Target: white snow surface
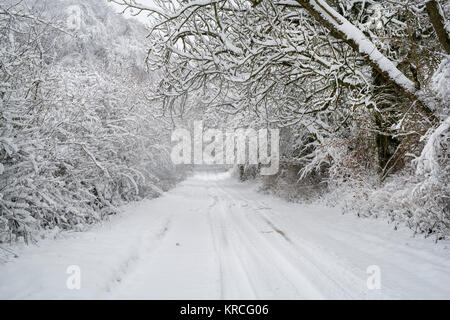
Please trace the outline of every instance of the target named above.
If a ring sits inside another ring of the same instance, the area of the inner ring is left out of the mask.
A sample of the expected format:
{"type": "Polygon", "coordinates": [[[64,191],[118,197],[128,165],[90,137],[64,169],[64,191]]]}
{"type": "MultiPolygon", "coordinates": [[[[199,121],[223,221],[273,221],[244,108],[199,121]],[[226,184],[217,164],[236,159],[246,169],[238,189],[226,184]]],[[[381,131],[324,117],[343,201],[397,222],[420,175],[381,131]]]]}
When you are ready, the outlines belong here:
{"type": "Polygon", "coordinates": [[[256,183],[239,183],[229,173],[209,171],[198,173],[158,199],[139,202],[125,207],[122,214],[86,232],[68,234],[57,240],[41,240],[39,244],[16,249],[20,256],[0,266],[0,299],[416,299],[450,299],[450,253],[448,240],[436,244],[429,239],[413,238],[410,230],[395,230],[384,221],[358,218],[352,215],[342,215],[339,208],[289,203],[275,197],[258,193],[256,183]],[[69,290],[66,285],[68,266],[79,265],[81,272],[81,290],[69,290]],[[367,289],[367,268],[373,265],[379,266],[381,273],[381,289],[367,289]]]}

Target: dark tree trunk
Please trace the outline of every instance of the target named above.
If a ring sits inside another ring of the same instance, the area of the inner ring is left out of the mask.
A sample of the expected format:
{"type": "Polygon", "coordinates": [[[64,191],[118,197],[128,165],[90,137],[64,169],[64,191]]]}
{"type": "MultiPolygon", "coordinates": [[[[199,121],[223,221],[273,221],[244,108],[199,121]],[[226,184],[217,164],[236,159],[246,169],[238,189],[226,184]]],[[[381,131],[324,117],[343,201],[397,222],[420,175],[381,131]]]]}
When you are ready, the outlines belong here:
{"type": "Polygon", "coordinates": [[[431,22],[439,40],[442,46],[445,50],[447,54],[450,54],[450,39],[448,34],[445,28],[445,24],[444,17],[441,16],[439,8],[439,3],[435,0],[431,0],[426,3],[426,8],[431,22]]]}
{"type": "Polygon", "coordinates": [[[378,159],[378,164],[381,175],[384,176],[385,172],[391,169],[390,166],[396,161],[391,161],[391,158],[395,155],[395,151],[401,142],[392,135],[390,127],[393,125],[389,121],[388,111],[384,112],[382,111],[389,108],[392,104],[396,103],[395,98],[395,90],[392,90],[385,78],[383,77],[375,70],[373,71],[375,96],[379,95],[383,96],[382,102],[377,103],[377,109],[380,111],[374,111],[375,124],[378,131],[375,136],[378,159]]]}

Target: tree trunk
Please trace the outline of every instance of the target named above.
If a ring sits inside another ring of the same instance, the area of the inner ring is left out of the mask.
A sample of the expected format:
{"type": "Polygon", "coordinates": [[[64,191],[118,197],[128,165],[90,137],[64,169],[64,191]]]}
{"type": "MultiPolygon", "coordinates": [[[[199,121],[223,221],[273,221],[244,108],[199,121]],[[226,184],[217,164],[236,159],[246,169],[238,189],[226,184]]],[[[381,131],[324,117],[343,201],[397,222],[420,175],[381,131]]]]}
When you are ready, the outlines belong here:
{"type": "Polygon", "coordinates": [[[446,53],[450,55],[450,39],[444,25],[444,17],[440,14],[439,3],[435,0],[431,0],[426,3],[426,7],[428,15],[436,33],[439,40],[443,48],[445,49],[446,53]]]}

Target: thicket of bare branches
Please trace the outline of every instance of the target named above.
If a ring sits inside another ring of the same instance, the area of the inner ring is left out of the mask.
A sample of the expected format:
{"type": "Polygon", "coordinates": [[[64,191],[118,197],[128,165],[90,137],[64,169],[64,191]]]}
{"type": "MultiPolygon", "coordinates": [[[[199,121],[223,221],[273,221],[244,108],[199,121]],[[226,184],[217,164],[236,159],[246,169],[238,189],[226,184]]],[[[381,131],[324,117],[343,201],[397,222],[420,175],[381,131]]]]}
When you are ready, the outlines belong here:
{"type": "Polygon", "coordinates": [[[203,94],[202,103],[210,114],[231,115],[231,124],[288,128],[282,138],[284,144],[289,143],[283,150],[283,166],[298,168],[298,179],[303,182],[314,174],[316,184],[327,182],[328,186],[350,184],[354,190],[363,190],[362,194],[353,194],[354,203],[368,202],[367,215],[377,215],[382,200],[389,204],[383,207],[396,220],[405,220],[413,229],[430,234],[447,235],[449,224],[448,171],[447,129],[441,130],[448,121],[448,32],[442,22],[448,21],[449,3],[434,1],[381,1],[269,0],[255,1],[241,0],[155,1],[154,6],[142,6],[133,0],[113,0],[126,10],[149,15],[152,23],[149,65],[165,73],[158,91],[166,109],[172,114],[182,114],[188,111],[195,95],[203,94]],[[411,178],[402,195],[392,201],[378,196],[378,192],[386,192],[382,184],[409,173],[411,178]],[[422,152],[430,136],[434,137],[433,148],[426,155],[422,152]],[[431,161],[433,165],[424,171],[414,171],[424,162],[431,161]],[[424,189],[434,192],[431,197],[424,189]]]}

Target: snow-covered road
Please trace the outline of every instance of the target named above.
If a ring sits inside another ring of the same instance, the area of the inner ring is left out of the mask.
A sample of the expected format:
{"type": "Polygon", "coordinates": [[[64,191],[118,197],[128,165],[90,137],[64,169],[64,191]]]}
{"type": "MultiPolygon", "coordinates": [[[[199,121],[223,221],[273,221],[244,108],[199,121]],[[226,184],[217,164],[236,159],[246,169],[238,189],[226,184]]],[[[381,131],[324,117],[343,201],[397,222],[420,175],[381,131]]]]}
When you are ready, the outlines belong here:
{"type": "Polygon", "coordinates": [[[432,240],[412,237],[409,230],[396,231],[384,221],[361,219],[351,215],[340,215],[339,209],[288,203],[280,199],[257,193],[253,184],[237,182],[226,172],[204,172],[197,174],[160,198],[127,206],[122,214],[85,233],[74,233],[62,239],[41,241],[38,247],[32,246],[21,249],[19,258],[0,266],[0,298],[5,299],[216,299],[321,299],[450,298],[450,242],[434,244],[432,240]],[[81,290],[71,290],[66,286],[68,266],[78,266],[80,271],[81,290]],[[379,268],[381,289],[368,289],[368,266],[379,268]]]}

